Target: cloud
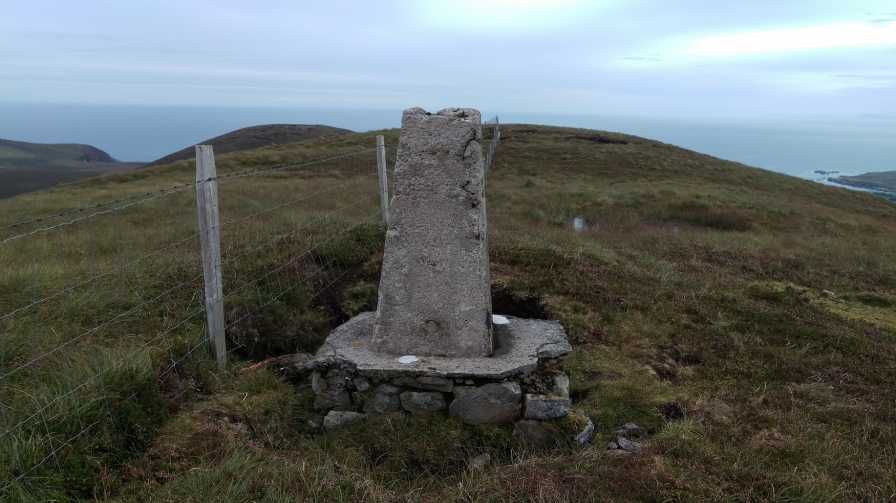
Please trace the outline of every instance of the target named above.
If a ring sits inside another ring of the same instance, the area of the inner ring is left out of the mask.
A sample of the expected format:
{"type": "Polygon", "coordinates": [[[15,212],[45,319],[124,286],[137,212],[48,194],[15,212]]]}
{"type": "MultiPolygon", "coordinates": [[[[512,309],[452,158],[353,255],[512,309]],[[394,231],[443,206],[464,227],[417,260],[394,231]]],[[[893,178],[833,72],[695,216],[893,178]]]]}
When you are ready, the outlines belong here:
{"type": "Polygon", "coordinates": [[[454,1],[436,0],[426,0],[419,5],[419,14],[425,23],[443,30],[461,32],[473,31],[497,34],[521,34],[564,29],[587,18],[585,14],[611,2],[605,0],[601,2],[580,0],[458,0],[454,1]]]}
{"type": "Polygon", "coordinates": [[[760,55],[769,55],[821,50],[891,47],[896,45],[896,22],[877,23],[857,22],[841,22],[837,23],[793,27],[752,30],[698,37],[690,41],[684,48],[684,55],[696,58],[725,58],[760,55]]]}
{"type": "Polygon", "coordinates": [[[629,56],[621,58],[626,61],[639,62],[661,62],[665,59],[657,56],[629,56]]]}

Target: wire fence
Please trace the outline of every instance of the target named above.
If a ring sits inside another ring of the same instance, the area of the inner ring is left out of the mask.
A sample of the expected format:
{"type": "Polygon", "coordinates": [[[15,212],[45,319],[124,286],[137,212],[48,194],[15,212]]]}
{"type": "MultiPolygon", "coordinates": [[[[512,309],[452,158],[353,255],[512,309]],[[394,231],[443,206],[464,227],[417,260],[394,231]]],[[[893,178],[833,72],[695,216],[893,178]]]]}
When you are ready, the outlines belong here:
{"type": "MultiPolygon", "coordinates": [[[[209,165],[198,149],[196,181],[179,183],[110,200],[23,218],[0,227],[8,233],[0,239],[0,269],[11,265],[15,272],[5,279],[15,284],[8,289],[0,282],[0,497],[13,490],[24,491],[41,483],[43,468],[60,460],[99,429],[108,427],[112,397],[122,397],[109,391],[109,378],[131,368],[148,370],[164,393],[165,383],[196,358],[205,362],[211,352],[220,363],[244,349],[245,340],[232,337],[228,348],[227,337],[297,291],[312,303],[346,279],[353,269],[339,252],[367,254],[381,244],[364,229],[375,229],[388,219],[385,143],[380,136],[374,148],[357,148],[314,159],[216,174],[213,155],[209,165]],[[73,251],[73,244],[87,245],[69,230],[96,222],[106,216],[106,222],[80,230],[78,236],[104,233],[103,241],[89,246],[102,249],[104,267],[98,268],[96,257],[73,251]],[[89,272],[79,275],[45,271],[39,253],[59,253],[89,272]],[[117,257],[136,236],[137,256],[117,257]],[[294,196],[274,203],[270,192],[288,193],[294,196]],[[14,268],[32,260],[32,285],[24,267],[14,268]],[[196,200],[171,198],[194,191],[196,200]],[[310,175],[308,168],[325,168],[310,175]],[[214,273],[225,278],[214,282],[214,273]]],[[[497,117],[486,125],[492,136],[483,156],[486,169],[492,167],[499,135],[497,117]]],[[[185,385],[166,396],[177,401],[191,387],[185,385]]],[[[123,397],[125,403],[140,395],[136,389],[123,397]]]]}

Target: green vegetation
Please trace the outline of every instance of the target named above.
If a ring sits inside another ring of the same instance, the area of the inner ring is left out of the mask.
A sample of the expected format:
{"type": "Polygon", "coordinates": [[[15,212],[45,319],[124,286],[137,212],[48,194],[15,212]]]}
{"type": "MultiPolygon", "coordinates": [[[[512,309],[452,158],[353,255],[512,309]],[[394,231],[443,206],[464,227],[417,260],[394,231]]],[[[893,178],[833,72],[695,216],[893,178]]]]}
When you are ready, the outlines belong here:
{"type": "MultiPolygon", "coordinates": [[[[212,145],[217,154],[221,154],[248,150],[275,145],[281,145],[318,138],[325,136],[336,136],[352,132],[348,130],[329,126],[315,125],[273,124],[271,125],[261,125],[238,129],[216,137],[199,142],[199,144],[212,145]]],[[[195,157],[194,147],[190,146],[152,162],[147,166],[154,166],[167,164],[178,161],[191,159],[195,157]]]]}
{"type": "MultiPolygon", "coordinates": [[[[256,313],[228,331],[234,351],[230,367],[219,372],[202,349],[179,361],[204,335],[201,315],[177,326],[201,305],[195,240],[153,257],[119,274],[28,311],[0,325],[0,372],[4,373],[148,299],[161,298],[6,379],[0,385],[0,431],[5,431],[97,372],[111,369],[0,441],[0,479],[13,478],[57,448],[52,459],[14,485],[5,495],[9,501],[88,500],[127,501],[649,501],[666,500],[885,501],[896,497],[896,385],[896,206],[878,198],[754,169],[639,138],[563,128],[506,125],[488,186],[490,245],[496,306],[506,313],[558,318],[568,329],[576,350],[565,363],[578,411],[593,418],[599,432],[592,446],[531,452],[514,443],[508,428],[470,428],[444,417],[386,417],[322,435],[307,381],[290,382],[267,371],[239,372],[248,365],[269,356],[314,348],[334,325],[374,303],[383,235],[378,226],[374,153],[292,170],[221,181],[222,220],[243,219],[222,229],[229,321],[256,313]],[[638,457],[613,457],[603,449],[610,432],[629,420],[647,428],[651,437],[638,457]],[[247,283],[286,263],[312,245],[314,252],[256,283],[247,283]],[[468,458],[489,453],[493,463],[480,470],[467,469],[468,458]],[[256,213],[313,193],[322,194],[248,219],[256,213]],[[66,446],[62,442],[96,421],[98,425],[66,446]],[[577,216],[586,220],[584,232],[575,233],[570,222],[577,216]]],[[[189,236],[195,227],[192,193],[184,192],[49,234],[15,241],[0,247],[0,313],[68,285],[189,236]]],[[[102,178],[0,202],[0,224],[89,202],[99,202],[191,180],[192,165],[186,162],[102,178]]],[[[373,146],[373,133],[298,143],[218,156],[222,173],[330,156],[373,146]]],[[[396,144],[397,131],[387,131],[387,145],[396,144]]]]}

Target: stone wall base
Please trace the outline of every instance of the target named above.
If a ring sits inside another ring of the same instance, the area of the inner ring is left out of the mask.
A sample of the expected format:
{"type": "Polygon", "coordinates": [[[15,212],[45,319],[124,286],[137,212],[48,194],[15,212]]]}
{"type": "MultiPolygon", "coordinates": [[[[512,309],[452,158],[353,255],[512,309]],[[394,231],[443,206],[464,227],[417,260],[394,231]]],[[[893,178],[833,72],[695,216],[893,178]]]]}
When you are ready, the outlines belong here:
{"type": "Polygon", "coordinates": [[[324,424],[329,430],[361,419],[371,414],[407,413],[412,414],[448,414],[468,424],[516,424],[521,435],[530,436],[536,429],[533,423],[556,421],[569,416],[572,405],[569,392],[569,378],[559,369],[562,358],[571,351],[562,327],[555,322],[506,317],[510,322],[496,330],[497,349],[494,356],[487,358],[418,357],[412,355],[386,355],[370,351],[368,344],[371,330],[372,313],[363,313],[335,330],[308,367],[312,372],[312,388],[315,394],[315,408],[327,414],[324,424]]]}

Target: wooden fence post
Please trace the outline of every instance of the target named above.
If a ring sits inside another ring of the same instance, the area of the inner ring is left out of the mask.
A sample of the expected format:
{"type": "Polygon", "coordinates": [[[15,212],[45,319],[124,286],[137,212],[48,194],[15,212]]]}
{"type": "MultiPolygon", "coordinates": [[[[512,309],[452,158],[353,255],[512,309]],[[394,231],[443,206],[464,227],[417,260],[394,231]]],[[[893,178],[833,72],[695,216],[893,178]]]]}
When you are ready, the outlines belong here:
{"type": "Polygon", "coordinates": [[[384,227],[388,227],[389,223],[389,210],[388,187],[386,163],[386,156],[384,140],[384,136],[380,135],[376,136],[377,152],[377,161],[380,198],[382,217],[384,227]]]}
{"type": "Polygon", "coordinates": [[[227,361],[224,323],[223,292],[220,252],[220,235],[217,175],[212,145],[197,145],[195,149],[196,159],[196,190],[199,230],[201,244],[206,314],[209,342],[219,368],[223,368],[227,361]]]}
{"type": "Polygon", "coordinates": [[[492,137],[487,147],[485,154],[484,166],[486,174],[489,172],[493,165],[496,151],[496,147],[500,139],[499,120],[497,116],[493,120],[492,137]]]}

